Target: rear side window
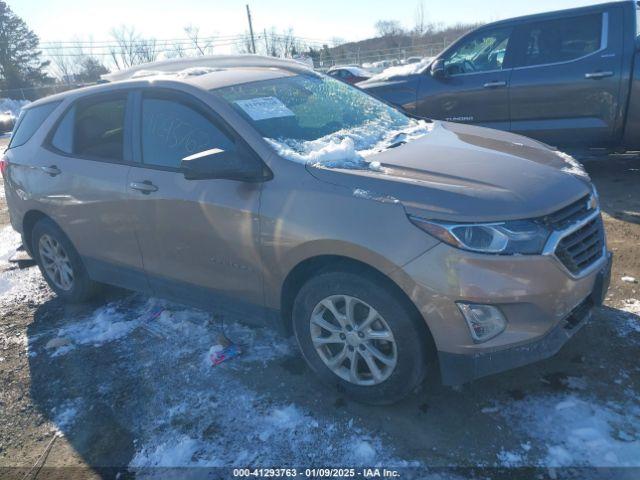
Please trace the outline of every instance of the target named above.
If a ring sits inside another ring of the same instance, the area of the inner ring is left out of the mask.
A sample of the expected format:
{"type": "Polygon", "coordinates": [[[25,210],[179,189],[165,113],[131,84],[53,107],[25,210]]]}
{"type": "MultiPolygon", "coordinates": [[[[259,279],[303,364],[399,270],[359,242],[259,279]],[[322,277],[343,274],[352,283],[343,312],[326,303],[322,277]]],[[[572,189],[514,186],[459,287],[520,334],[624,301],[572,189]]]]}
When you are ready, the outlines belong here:
{"type": "Polygon", "coordinates": [[[524,32],[525,50],[522,65],[529,66],[563,62],[577,59],[599,50],[601,46],[602,36],[602,13],[570,18],[563,18],[527,25],[524,32]]]}
{"type": "Polygon", "coordinates": [[[79,102],[69,109],[59,124],[51,140],[51,145],[60,151],[79,157],[123,161],[124,137],[124,127],[126,104],[126,96],[122,96],[84,100],[79,102]]]}
{"type": "Polygon", "coordinates": [[[178,168],[183,158],[200,152],[216,148],[228,151],[235,149],[234,142],[206,117],[201,113],[187,104],[178,101],[158,98],[144,98],[142,107],[142,149],[143,163],[150,165],[173,168],[178,168]]]}
{"type": "Polygon", "coordinates": [[[33,107],[23,111],[18,121],[10,142],[9,148],[21,146],[27,142],[52,112],[59,104],[61,102],[51,102],[35,107],[33,107]]]}

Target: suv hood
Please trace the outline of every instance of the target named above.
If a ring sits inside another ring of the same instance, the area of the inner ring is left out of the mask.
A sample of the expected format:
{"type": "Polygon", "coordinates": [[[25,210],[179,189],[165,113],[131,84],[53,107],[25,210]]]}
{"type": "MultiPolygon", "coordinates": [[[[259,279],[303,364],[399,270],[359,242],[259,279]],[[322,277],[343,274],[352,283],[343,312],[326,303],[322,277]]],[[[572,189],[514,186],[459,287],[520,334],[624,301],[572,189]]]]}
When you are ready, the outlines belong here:
{"type": "Polygon", "coordinates": [[[577,163],[568,156],[532,139],[509,133],[490,129],[446,122],[436,122],[430,133],[409,143],[367,157],[367,161],[380,163],[380,168],[368,169],[328,168],[318,164],[307,166],[308,171],[319,180],[351,189],[355,195],[377,201],[400,202],[408,213],[431,219],[461,222],[499,221],[539,217],[553,212],[577,200],[592,191],[587,176],[577,163]]]}

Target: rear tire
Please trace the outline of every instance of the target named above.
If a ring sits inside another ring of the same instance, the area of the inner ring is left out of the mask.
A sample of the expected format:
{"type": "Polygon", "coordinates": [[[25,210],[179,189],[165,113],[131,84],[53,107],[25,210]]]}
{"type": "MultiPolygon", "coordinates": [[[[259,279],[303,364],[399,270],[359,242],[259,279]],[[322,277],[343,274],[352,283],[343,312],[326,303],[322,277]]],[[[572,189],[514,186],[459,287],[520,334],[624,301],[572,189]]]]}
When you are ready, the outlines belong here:
{"type": "Polygon", "coordinates": [[[382,282],[361,274],[346,272],[326,272],[306,282],[296,297],[293,308],[293,325],[296,338],[303,356],[312,369],[324,383],[336,386],[358,401],[378,405],[394,403],[407,395],[425,379],[428,363],[428,341],[424,326],[407,305],[382,282]]]}
{"type": "Polygon", "coordinates": [[[31,234],[31,249],[34,257],[46,282],[59,298],[68,303],[83,303],[94,297],[99,290],[99,284],[90,279],[79,254],[71,242],[60,228],[51,219],[43,218],[36,223],[31,234]]]}

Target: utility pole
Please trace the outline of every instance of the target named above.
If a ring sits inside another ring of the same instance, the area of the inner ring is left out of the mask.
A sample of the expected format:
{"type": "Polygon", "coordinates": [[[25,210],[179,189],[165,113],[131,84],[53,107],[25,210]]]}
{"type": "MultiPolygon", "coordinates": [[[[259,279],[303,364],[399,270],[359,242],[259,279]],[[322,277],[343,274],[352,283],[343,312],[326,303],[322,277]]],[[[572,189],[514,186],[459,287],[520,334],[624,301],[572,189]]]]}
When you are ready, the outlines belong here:
{"type": "Polygon", "coordinates": [[[267,32],[265,27],[264,29],[264,33],[265,51],[265,55],[270,56],[268,43],[267,36],[267,32]]]}
{"type": "Polygon", "coordinates": [[[246,6],[248,21],[251,39],[253,53],[255,54],[256,52],[255,40],[254,35],[251,16],[251,15],[248,3],[246,6]]]}

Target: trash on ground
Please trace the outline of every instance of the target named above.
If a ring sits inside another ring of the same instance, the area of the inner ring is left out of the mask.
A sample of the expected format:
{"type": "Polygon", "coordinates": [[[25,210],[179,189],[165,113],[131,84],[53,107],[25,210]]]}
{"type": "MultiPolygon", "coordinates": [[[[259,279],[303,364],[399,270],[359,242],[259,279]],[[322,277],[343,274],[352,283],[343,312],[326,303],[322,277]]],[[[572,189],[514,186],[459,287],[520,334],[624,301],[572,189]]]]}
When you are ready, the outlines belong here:
{"type": "Polygon", "coordinates": [[[209,352],[209,356],[212,366],[216,366],[227,360],[228,360],[241,354],[241,348],[230,340],[221,333],[218,337],[218,343],[210,348],[209,352]]]}
{"type": "Polygon", "coordinates": [[[633,277],[629,276],[624,276],[620,279],[624,282],[629,283],[638,283],[637,279],[633,277]]]}

